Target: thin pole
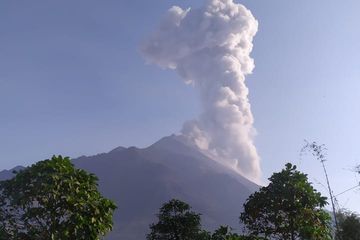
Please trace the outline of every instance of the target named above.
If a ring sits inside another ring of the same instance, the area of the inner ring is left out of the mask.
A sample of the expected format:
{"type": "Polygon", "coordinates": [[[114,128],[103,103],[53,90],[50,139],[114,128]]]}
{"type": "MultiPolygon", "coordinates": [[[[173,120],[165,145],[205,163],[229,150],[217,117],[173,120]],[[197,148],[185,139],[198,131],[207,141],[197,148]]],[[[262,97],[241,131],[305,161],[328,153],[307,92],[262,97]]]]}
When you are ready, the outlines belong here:
{"type": "Polygon", "coordinates": [[[322,159],[319,161],[321,161],[323,168],[326,178],[328,189],[330,196],[332,207],[333,213],[335,224],[337,230],[338,232],[338,224],[337,220],[335,207],[334,203],[334,199],[332,191],[330,185],[329,181],[328,176],[324,162],[326,160],[322,159]]]}
{"type": "Polygon", "coordinates": [[[336,212],[335,208],[334,199],[333,193],[331,189],[327,171],[324,163],[326,160],[323,150],[324,145],[319,145],[315,142],[314,142],[310,144],[305,139],[306,144],[302,149],[302,153],[305,149],[309,149],[309,147],[312,151],[312,155],[316,157],[321,163],[325,174],[327,184],[331,202],[332,208],[335,224],[336,232],[338,232],[339,231],[337,218],[336,216],[336,212]]]}

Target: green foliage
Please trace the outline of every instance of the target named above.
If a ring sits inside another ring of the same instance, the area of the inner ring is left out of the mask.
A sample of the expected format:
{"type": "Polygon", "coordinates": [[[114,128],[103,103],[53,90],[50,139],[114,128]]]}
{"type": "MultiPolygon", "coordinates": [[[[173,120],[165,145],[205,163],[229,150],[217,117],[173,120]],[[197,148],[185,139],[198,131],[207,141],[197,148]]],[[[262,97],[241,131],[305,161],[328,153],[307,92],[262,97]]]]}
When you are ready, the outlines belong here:
{"type": "Polygon", "coordinates": [[[231,228],[230,228],[227,226],[220,226],[219,230],[218,228],[213,234],[212,233],[211,240],[235,240],[239,239],[239,236],[236,234],[231,232],[231,228]]]}
{"type": "Polygon", "coordinates": [[[150,225],[151,232],[147,236],[148,240],[202,240],[208,239],[208,234],[201,230],[201,220],[200,215],[192,211],[190,206],[186,203],[176,199],[172,199],[161,207],[158,216],[158,223],[150,225]]]}
{"type": "Polygon", "coordinates": [[[260,240],[261,238],[250,236],[244,236],[236,234],[231,232],[231,228],[227,226],[220,226],[219,230],[218,228],[213,234],[212,233],[211,240],[260,240]]]}
{"type": "Polygon", "coordinates": [[[9,236],[5,239],[58,240],[76,239],[79,240],[96,240],[112,229],[112,220],[113,212],[116,208],[115,204],[111,201],[102,197],[97,188],[97,177],[82,170],[74,168],[69,158],[58,157],[54,156],[52,159],[41,161],[17,173],[15,177],[9,180],[0,182],[0,214],[1,226],[9,236]]]}
{"type": "Polygon", "coordinates": [[[360,216],[355,213],[347,211],[342,211],[337,213],[339,228],[338,232],[336,234],[336,239],[339,240],[360,240],[360,216]]]}
{"type": "Polygon", "coordinates": [[[250,234],[256,236],[261,236],[267,239],[303,239],[322,240],[331,239],[330,222],[330,215],[322,209],[327,204],[326,197],[322,197],[320,193],[316,191],[308,181],[307,175],[296,170],[296,166],[287,163],[285,169],[278,173],[274,173],[269,179],[271,183],[266,187],[262,187],[259,191],[252,194],[244,205],[244,211],[239,218],[245,225],[250,234]]]}
{"type": "Polygon", "coordinates": [[[2,240],[5,239],[3,240],[8,239],[9,239],[9,237],[6,232],[4,228],[5,227],[0,226],[0,239],[2,240]]]}
{"type": "Polygon", "coordinates": [[[158,223],[150,225],[151,232],[147,236],[147,240],[259,240],[263,238],[242,236],[231,232],[231,228],[227,226],[222,226],[212,234],[206,231],[201,229],[201,221],[200,214],[191,211],[191,207],[187,203],[174,199],[161,206],[158,216],[159,220],[158,223]]]}

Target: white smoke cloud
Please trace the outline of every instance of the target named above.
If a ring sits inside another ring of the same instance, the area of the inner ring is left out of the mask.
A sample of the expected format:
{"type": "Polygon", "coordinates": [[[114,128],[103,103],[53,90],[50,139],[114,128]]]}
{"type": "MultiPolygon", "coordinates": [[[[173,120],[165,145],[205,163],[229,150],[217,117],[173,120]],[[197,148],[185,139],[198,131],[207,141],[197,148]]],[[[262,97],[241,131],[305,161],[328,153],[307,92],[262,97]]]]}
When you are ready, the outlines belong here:
{"type": "Polygon", "coordinates": [[[246,177],[259,183],[260,173],[260,160],[253,142],[255,131],[253,124],[253,117],[248,98],[248,89],[245,84],[245,75],[250,74],[254,67],[254,62],[250,55],[253,46],[252,41],[257,31],[258,23],[249,10],[242,5],[234,3],[233,0],[208,0],[206,5],[200,9],[185,9],[175,6],[170,8],[158,28],[143,45],[141,50],[147,60],[162,67],[176,70],[183,80],[187,83],[191,83],[199,90],[203,108],[203,113],[195,120],[185,123],[182,130],[182,134],[195,143],[198,147],[212,155],[216,159],[222,163],[233,168],[246,177]]]}

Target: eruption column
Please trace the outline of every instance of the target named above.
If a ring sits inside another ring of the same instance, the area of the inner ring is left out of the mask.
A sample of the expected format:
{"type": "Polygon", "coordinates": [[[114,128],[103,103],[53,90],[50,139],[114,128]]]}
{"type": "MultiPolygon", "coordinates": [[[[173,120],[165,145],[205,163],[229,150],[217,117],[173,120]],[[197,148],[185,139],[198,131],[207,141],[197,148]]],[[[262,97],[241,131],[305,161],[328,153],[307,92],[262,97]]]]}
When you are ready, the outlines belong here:
{"type": "Polygon", "coordinates": [[[196,119],[185,123],[182,130],[182,134],[218,161],[234,169],[251,180],[259,183],[260,173],[260,160],[253,142],[255,131],[253,124],[253,117],[248,98],[248,89],[245,84],[245,76],[251,73],[254,67],[254,63],[250,55],[253,46],[252,41],[257,31],[258,23],[249,10],[242,5],[234,3],[233,0],[208,0],[206,5],[200,9],[185,9],[175,6],[170,8],[158,28],[142,46],[141,50],[147,60],[162,67],[176,70],[183,80],[187,83],[192,83],[199,91],[203,108],[202,114],[196,119]]]}

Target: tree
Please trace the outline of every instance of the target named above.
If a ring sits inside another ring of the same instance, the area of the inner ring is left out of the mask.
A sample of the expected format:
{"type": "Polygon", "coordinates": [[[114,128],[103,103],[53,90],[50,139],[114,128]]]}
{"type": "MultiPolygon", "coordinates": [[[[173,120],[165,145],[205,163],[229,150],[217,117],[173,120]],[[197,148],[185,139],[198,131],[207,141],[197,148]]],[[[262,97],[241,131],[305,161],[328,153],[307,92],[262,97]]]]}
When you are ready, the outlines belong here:
{"type": "Polygon", "coordinates": [[[212,235],[211,238],[211,240],[240,240],[240,236],[237,234],[231,232],[231,228],[227,226],[220,226],[220,228],[216,230],[215,231],[212,235]]]}
{"type": "Polygon", "coordinates": [[[251,236],[243,236],[232,232],[230,227],[226,226],[220,226],[220,228],[216,230],[215,231],[212,235],[211,238],[211,240],[259,240],[262,239],[257,237],[251,236]]]}
{"type": "Polygon", "coordinates": [[[4,228],[0,226],[0,240],[4,240],[2,239],[6,240],[4,239],[9,239],[9,237],[6,232],[4,228]]]}
{"type": "Polygon", "coordinates": [[[100,235],[105,235],[108,231],[112,229],[112,220],[113,212],[116,208],[115,204],[111,201],[102,197],[97,188],[97,177],[82,170],[75,168],[68,157],[64,158],[60,156],[54,156],[50,159],[41,161],[17,173],[12,179],[0,182],[0,213],[1,227],[8,236],[6,239],[53,240],[81,239],[92,240],[100,239],[100,235]]]}
{"type": "Polygon", "coordinates": [[[285,167],[281,172],[273,174],[269,179],[270,183],[267,187],[263,187],[248,198],[244,205],[244,211],[239,218],[245,225],[251,235],[264,237],[266,239],[303,239],[322,240],[331,239],[330,222],[330,215],[322,209],[327,203],[326,198],[316,191],[308,181],[307,175],[296,170],[296,167],[289,163],[285,167]]]}
{"type": "Polygon", "coordinates": [[[201,230],[201,221],[200,214],[191,211],[191,207],[186,203],[176,199],[172,199],[161,207],[158,216],[158,223],[150,225],[151,232],[147,236],[147,240],[189,240],[208,239],[208,234],[201,230]]]}
{"type": "Polygon", "coordinates": [[[336,239],[341,240],[360,240],[360,219],[359,215],[353,212],[346,211],[342,211],[337,213],[339,228],[336,234],[336,239]]]}

